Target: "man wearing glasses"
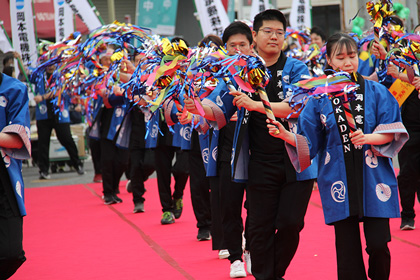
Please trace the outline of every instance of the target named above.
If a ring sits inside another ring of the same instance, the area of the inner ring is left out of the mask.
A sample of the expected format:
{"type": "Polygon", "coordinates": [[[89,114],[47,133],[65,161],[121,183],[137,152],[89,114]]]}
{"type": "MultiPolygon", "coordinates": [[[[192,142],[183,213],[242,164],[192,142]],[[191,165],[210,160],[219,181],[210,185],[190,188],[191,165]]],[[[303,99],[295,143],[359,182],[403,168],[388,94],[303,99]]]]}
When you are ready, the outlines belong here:
{"type": "MultiPolygon", "coordinates": [[[[250,113],[248,124],[250,156],[247,189],[250,249],[252,264],[252,274],[257,279],[282,279],[298,247],[300,231],[303,229],[305,216],[313,185],[317,172],[317,166],[313,166],[301,173],[297,174],[290,161],[283,141],[270,136],[268,132],[264,108],[258,96],[254,94],[250,99],[246,94],[235,92],[234,104],[239,107],[245,107],[250,113]]],[[[284,119],[291,113],[291,109],[285,100],[291,84],[309,76],[309,72],[304,63],[291,58],[287,58],[282,51],[283,43],[285,38],[286,20],[283,14],[277,10],[266,10],[255,16],[253,27],[253,37],[258,54],[265,62],[272,75],[269,83],[265,88],[272,106],[273,113],[284,125],[292,130],[296,129],[297,119],[289,120],[284,119]]]]}

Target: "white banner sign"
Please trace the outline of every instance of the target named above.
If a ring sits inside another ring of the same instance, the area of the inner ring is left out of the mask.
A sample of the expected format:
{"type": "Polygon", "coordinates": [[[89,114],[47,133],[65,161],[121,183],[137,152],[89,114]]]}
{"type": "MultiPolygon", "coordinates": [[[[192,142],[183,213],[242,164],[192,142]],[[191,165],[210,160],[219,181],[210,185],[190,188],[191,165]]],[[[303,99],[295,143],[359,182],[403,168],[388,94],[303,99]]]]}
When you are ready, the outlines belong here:
{"type": "Polygon", "coordinates": [[[312,27],[311,20],[311,9],[310,0],[293,0],[289,21],[291,28],[298,30],[303,30],[307,27],[310,28],[312,27]]]}
{"type": "Polygon", "coordinates": [[[74,26],[73,13],[70,7],[66,4],[64,0],[54,0],[55,25],[55,34],[56,42],[58,42],[62,41],[74,32],[74,26]]]}
{"type": "Polygon", "coordinates": [[[31,67],[36,67],[37,53],[37,48],[35,36],[33,13],[31,0],[10,0],[10,13],[11,23],[12,43],[15,50],[21,54],[22,60],[25,65],[31,65],[31,67]]]}
{"type": "Polygon", "coordinates": [[[269,5],[268,0],[252,0],[252,4],[250,14],[250,20],[253,21],[255,16],[259,13],[269,8],[269,5]]]}
{"type": "Polygon", "coordinates": [[[73,12],[74,14],[78,15],[88,28],[90,32],[91,31],[102,26],[102,24],[97,16],[94,11],[94,9],[89,3],[87,0],[65,0],[65,1],[69,6],[73,12]]]}
{"type": "Polygon", "coordinates": [[[7,36],[5,33],[3,26],[3,23],[1,23],[0,34],[0,50],[4,53],[8,52],[13,50],[13,49],[7,36]]]}
{"type": "Polygon", "coordinates": [[[195,0],[196,7],[198,13],[203,36],[210,34],[214,34],[220,36],[222,35],[224,30],[230,23],[227,13],[221,1],[222,0],[195,0]]]}

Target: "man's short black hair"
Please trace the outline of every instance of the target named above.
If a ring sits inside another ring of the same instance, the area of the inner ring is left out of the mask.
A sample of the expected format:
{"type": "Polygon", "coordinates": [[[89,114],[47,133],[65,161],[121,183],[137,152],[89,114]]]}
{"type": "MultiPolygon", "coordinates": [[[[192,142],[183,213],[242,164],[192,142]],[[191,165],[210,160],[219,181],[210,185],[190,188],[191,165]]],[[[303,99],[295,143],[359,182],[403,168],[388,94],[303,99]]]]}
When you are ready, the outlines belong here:
{"type": "Polygon", "coordinates": [[[224,44],[226,44],[230,37],[237,34],[244,34],[251,45],[253,41],[252,32],[249,26],[246,24],[240,21],[236,21],[232,23],[224,30],[224,32],[222,38],[224,44]]]}
{"type": "Polygon", "coordinates": [[[263,24],[263,21],[278,21],[282,23],[283,25],[284,30],[286,30],[287,25],[287,21],[283,13],[278,10],[274,9],[268,9],[262,12],[261,12],[255,16],[253,24],[253,30],[258,33],[259,30],[263,24]]]}
{"type": "Polygon", "coordinates": [[[10,60],[14,60],[14,56],[13,52],[8,52],[6,53],[5,54],[5,55],[3,59],[3,66],[6,66],[7,64],[10,60]]]}
{"type": "Polygon", "coordinates": [[[326,34],[324,33],[322,29],[316,26],[315,26],[313,27],[312,28],[310,34],[315,34],[319,35],[324,42],[327,40],[326,34]]]}

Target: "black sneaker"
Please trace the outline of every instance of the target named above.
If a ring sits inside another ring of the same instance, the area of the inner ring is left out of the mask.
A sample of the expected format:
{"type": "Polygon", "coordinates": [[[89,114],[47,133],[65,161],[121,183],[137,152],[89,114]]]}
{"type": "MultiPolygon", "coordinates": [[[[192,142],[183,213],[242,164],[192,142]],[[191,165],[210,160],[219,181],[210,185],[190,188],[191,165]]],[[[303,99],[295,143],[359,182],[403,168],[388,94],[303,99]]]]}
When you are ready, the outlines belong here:
{"type": "Polygon", "coordinates": [[[144,202],[137,202],[136,204],[135,202],[135,206],[133,212],[134,213],[141,213],[145,212],[144,207],[144,202]]]}
{"type": "Polygon", "coordinates": [[[117,203],[117,202],[112,195],[105,195],[104,198],[104,203],[105,205],[109,205],[117,203]]]}
{"type": "Polygon", "coordinates": [[[211,240],[211,234],[209,229],[199,229],[198,232],[197,239],[198,241],[202,241],[211,240]]]}
{"type": "Polygon", "coordinates": [[[163,213],[161,220],[161,224],[163,225],[167,224],[171,224],[175,223],[175,218],[173,213],[169,211],[167,211],[163,213]]]}
{"type": "Polygon", "coordinates": [[[126,189],[128,193],[132,193],[133,191],[131,183],[131,180],[128,180],[126,184],[126,189]]]}
{"type": "Polygon", "coordinates": [[[50,179],[51,178],[49,174],[45,172],[40,172],[39,175],[40,173],[39,179],[44,180],[50,179]]]}
{"type": "Polygon", "coordinates": [[[84,175],[85,173],[84,169],[82,165],[80,165],[75,168],[77,173],[79,174],[77,175],[84,175]]]}
{"type": "Polygon", "coordinates": [[[121,203],[124,201],[115,194],[112,195],[113,199],[117,202],[115,203],[121,203]]]}
{"type": "Polygon", "coordinates": [[[402,218],[402,220],[400,228],[402,230],[414,230],[415,228],[414,223],[414,219],[412,218],[402,218]]]}
{"type": "Polygon", "coordinates": [[[183,199],[181,198],[177,199],[175,199],[174,202],[175,205],[173,213],[174,213],[175,219],[179,219],[182,213],[183,207],[183,199]]]}

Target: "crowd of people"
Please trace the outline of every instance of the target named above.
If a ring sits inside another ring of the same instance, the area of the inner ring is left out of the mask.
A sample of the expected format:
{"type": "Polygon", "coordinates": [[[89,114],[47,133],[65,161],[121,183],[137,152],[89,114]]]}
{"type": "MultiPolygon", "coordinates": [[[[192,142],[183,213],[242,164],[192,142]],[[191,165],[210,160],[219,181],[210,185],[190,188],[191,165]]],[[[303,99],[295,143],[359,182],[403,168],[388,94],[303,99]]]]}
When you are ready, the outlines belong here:
{"type": "MultiPolygon", "coordinates": [[[[189,176],[191,201],[197,222],[197,240],[202,241],[211,240],[213,250],[219,251],[219,258],[227,258],[231,263],[229,274],[232,279],[252,275],[257,279],[282,279],[297,250],[310,197],[314,188],[319,187],[326,224],[334,226],[337,256],[337,279],[389,279],[391,256],[388,244],[391,240],[389,219],[401,217],[401,230],[415,229],[414,196],[419,194],[419,177],[420,159],[417,144],[420,126],[419,104],[420,74],[389,59],[388,52],[396,46],[372,37],[368,59],[360,59],[361,41],[345,33],[337,33],[328,38],[320,28],[312,27],[307,43],[320,53],[316,55],[301,55],[310,49],[304,45],[286,48],[287,20],[279,10],[266,10],[255,16],[252,27],[241,21],[232,22],[223,32],[223,36],[207,35],[197,46],[223,52],[229,56],[251,57],[263,62],[268,79],[261,78],[256,91],[245,92],[239,79],[216,79],[201,87],[193,84],[181,88],[153,112],[150,108],[165,90],[157,85],[143,89],[126,87],[136,74],[148,70],[147,53],[135,50],[129,59],[121,59],[118,76],[112,86],[97,83],[85,91],[96,92],[92,105],[84,110],[91,120],[87,134],[95,173],[94,182],[102,182],[104,205],[121,203],[119,183],[124,173],[128,177],[127,190],[133,194],[134,213],[145,213],[145,182],[155,170],[162,209],[161,225],[171,225],[182,216],[184,191],[189,176]],[[412,84],[405,100],[397,100],[390,91],[396,81],[412,84]],[[363,227],[369,261],[367,273],[363,262],[360,223],[363,227]],[[398,155],[400,169],[398,181],[394,171],[392,159],[398,155]],[[242,217],[243,207],[247,210],[246,217],[242,217]],[[176,183],[171,187],[171,175],[176,183]],[[366,67],[369,61],[376,66],[366,67]]],[[[15,248],[7,252],[0,246],[0,275],[10,276],[25,260],[22,244],[23,195],[17,185],[23,186],[19,165],[30,153],[26,90],[22,84],[3,74],[0,89],[0,128],[0,145],[4,164],[0,168],[10,171],[0,173],[0,222],[20,233],[5,235],[0,240],[15,240],[15,248]]],[[[49,63],[41,74],[31,77],[36,86],[38,142],[38,165],[41,179],[49,179],[48,149],[52,128],[56,131],[57,138],[69,153],[71,164],[80,175],[85,174],[70,132],[68,106],[72,103],[90,106],[76,98],[69,98],[61,102],[50,88],[55,66],[49,63]]],[[[98,71],[97,76],[109,72],[120,50],[110,40],[98,55],[92,71],[98,71]]],[[[395,16],[389,16],[385,29],[403,31],[403,22],[395,16]]],[[[176,37],[168,45],[181,52],[189,49],[186,40],[176,37]]],[[[143,84],[150,78],[138,76],[143,84]]],[[[418,35],[420,26],[412,32],[418,35]]]]}

